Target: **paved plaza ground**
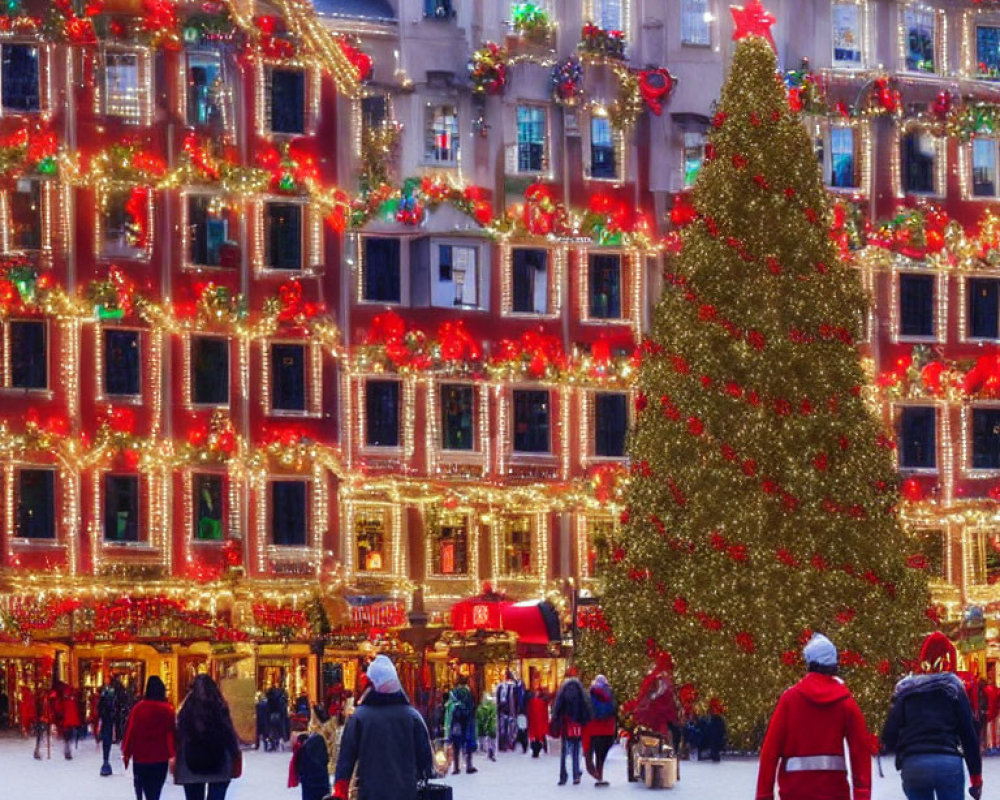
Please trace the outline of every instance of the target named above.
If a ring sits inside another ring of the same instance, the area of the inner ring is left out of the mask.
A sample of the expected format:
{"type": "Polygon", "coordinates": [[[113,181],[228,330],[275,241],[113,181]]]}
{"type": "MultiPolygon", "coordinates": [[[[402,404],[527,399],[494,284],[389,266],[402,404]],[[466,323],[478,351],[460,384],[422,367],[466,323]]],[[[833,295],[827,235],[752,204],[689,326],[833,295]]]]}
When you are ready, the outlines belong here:
{"type": "MultiPolygon", "coordinates": [[[[753,800],[757,766],[754,759],[729,759],[718,765],[707,762],[682,762],[680,783],[671,791],[653,792],[640,785],[626,783],[624,754],[620,746],[612,749],[607,776],[612,786],[597,790],[586,773],[580,785],[557,786],[559,757],[553,752],[536,760],[519,752],[499,754],[496,764],[477,757],[478,774],[450,776],[443,780],[454,786],[454,800],[542,800],[579,797],[634,798],[646,797],[753,800]]],[[[125,774],[117,748],[113,756],[114,775],[108,778],[99,777],[100,757],[92,739],[81,741],[72,761],[66,761],[54,746],[51,760],[34,761],[31,743],[18,737],[0,738],[0,800],[56,800],[133,800],[131,771],[125,774]]],[[[300,790],[286,788],[289,753],[246,752],[244,776],[232,784],[226,800],[300,800],[300,790]]],[[[874,774],[874,800],[904,800],[897,772],[883,759],[884,779],[874,774]]],[[[1000,758],[985,759],[985,796],[991,796],[1000,786],[1000,758]]],[[[183,800],[182,788],[167,783],[161,800],[183,800]]]]}

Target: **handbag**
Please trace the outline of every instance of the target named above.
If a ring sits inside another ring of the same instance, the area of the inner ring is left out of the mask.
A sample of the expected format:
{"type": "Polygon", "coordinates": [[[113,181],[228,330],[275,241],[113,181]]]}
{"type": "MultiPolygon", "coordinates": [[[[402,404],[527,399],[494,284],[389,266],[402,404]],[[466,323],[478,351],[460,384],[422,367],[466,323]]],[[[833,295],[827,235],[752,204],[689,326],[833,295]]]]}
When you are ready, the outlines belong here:
{"type": "Polygon", "coordinates": [[[567,738],[580,738],[582,735],[582,725],[577,722],[568,722],[565,729],[565,734],[567,738]]]}
{"type": "Polygon", "coordinates": [[[562,734],[561,720],[554,716],[549,722],[547,734],[552,738],[560,738],[562,734]]]}
{"type": "Polygon", "coordinates": [[[417,800],[453,800],[452,786],[427,782],[419,782],[417,789],[417,800]]]}

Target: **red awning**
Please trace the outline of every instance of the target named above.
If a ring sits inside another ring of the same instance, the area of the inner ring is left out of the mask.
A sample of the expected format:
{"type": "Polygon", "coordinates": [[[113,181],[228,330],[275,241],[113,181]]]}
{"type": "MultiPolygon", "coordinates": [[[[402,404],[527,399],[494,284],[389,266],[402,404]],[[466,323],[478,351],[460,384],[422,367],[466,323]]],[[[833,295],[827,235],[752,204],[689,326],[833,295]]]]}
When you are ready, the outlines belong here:
{"type": "Polygon", "coordinates": [[[482,597],[474,597],[460,601],[451,607],[451,628],[458,631],[483,630],[500,630],[515,633],[521,643],[546,645],[559,639],[558,630],[553,631],[551,616],[548,612],[551,608],[545,601],[535,601],[516,603],[508,600],[482,597]]]}

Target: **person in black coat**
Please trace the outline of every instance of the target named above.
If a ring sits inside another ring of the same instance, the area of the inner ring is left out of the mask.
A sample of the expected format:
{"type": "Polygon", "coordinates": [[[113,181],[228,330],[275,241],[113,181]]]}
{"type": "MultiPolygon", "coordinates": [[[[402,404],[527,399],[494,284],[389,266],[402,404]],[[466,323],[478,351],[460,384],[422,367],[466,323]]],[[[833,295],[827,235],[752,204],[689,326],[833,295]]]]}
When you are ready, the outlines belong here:
{"type": "Polygon", "coordinates": [[[581,779],[580,754],[583,725],[590,721],[592,714],[587,692],[576,675],[575,669],[571,668],[557,693],[553,706],[550,724],[550,734],[559,736],[561,740],[560,771],[559,785],[564,785],[567,781],[566,755],[570,755],[572,761],[573,783],[578,785],[581,779]]]}
{"type": "Polygon", "coordinates": [[[978,800],[982,792],[982,761],[972,712],[962,682],[954,672],[957,661],[956,649],[942,633],[934,632],[924,641],[920,656],[922,673],[905,677],[896,685],[890,710],[882,734],[882,742],[887,751],[896,753],[896,767],[901,771],[904,792],[910,797],[931,797],[935,793],[940,800],[962,797],[963,777],[963,756],[970,775],[970,796],[978,800]]]}
{"type": "Polygon", "coordinates": [[[110,763],[110,754],[113,741],[114,729],[118,713],[117,704],[118,700],[114,684],[108,683],[101,690],[98,701],[97,712],[99,727],[98,735],[102,744],[103,762],[100,772],[101,776],[109,776],[113,773],[110,763]]]}

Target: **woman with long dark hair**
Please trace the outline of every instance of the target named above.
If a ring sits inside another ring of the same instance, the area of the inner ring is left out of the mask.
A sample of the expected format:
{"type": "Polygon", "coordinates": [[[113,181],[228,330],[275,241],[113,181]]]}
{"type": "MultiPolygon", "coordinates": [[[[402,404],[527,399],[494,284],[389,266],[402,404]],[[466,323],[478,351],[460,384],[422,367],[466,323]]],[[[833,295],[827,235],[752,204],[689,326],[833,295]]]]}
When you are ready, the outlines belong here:
{"type": "Polygon", "coordinates": [[[239,777],[242,771],[242,757],[228,705],[213,680],[207,675],[197,675],[177,715],[177,756],[175,768],[175,782],[184,786],[186,800],[206,800],[206,788],[208,800],[223,800],[231,779],[239,777]]]}
{"type": "Polygon", "coordinates": [[[153,674],[147,681],[144,697],[132,708],[121,745],[123,761],[126,768],[133,761],[133,782],[137,800],[158,800],[167,775],[169,760],[175,756],[175,715],[173,706],[166,701],[166,689],[162,680],[153,674]]]}

